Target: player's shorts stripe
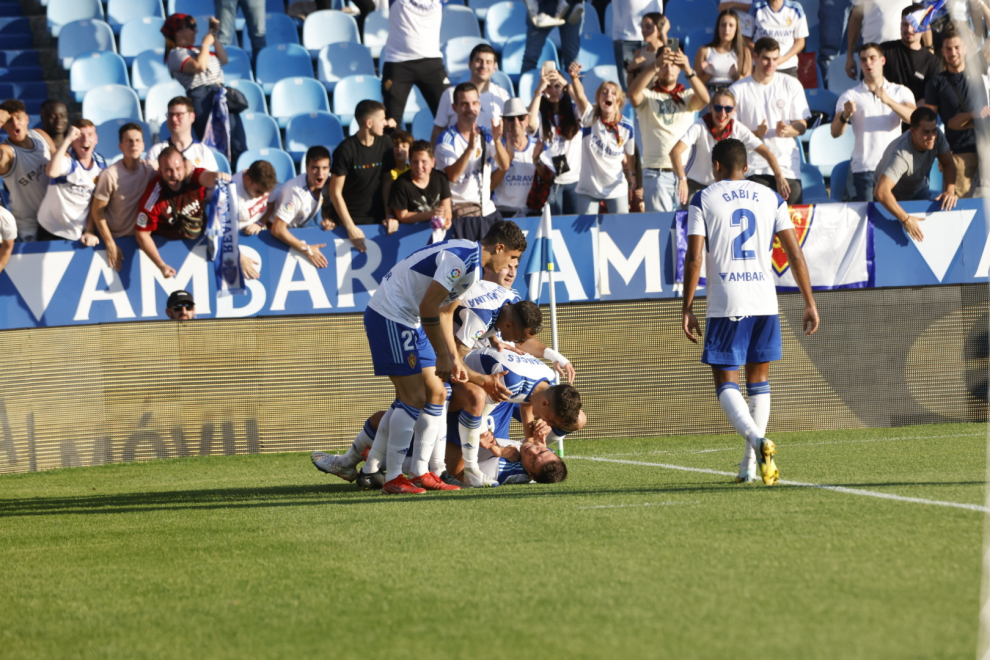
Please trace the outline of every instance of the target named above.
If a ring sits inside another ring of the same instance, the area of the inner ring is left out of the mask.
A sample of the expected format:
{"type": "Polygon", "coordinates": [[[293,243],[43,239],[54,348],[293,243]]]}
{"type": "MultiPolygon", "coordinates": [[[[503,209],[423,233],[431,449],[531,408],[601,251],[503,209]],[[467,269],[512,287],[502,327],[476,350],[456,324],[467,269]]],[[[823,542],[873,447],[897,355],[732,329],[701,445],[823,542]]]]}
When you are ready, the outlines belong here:
{"type": "Polygon", "coordinates": [[[387,321],[387,332],[389,339],[393,360],[394,362],[398,363],[402,360],[398,335],[398,330],[395,323],[392,321],[387,321]]]}

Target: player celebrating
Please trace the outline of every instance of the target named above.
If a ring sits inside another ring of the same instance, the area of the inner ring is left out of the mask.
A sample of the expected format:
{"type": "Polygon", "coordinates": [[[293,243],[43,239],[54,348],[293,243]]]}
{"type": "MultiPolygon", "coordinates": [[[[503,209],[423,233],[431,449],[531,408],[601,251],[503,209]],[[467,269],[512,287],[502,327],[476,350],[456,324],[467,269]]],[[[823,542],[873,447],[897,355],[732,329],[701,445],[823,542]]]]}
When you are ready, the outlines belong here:
{"type": "Polygon", "coordinates": [[[772,277],[770,248],[775,233],[784,249],[805,304],[802,327],[809,336],[818,329],[819,319],[806,264],[784,201],[776,192],[744,179],[747,168],[747,151],[742,142],[730,138],[717,143],[712,152],[714,184],[695,194],[690,203],[688,221],[688,251],[686,260],[682,328],[690,341],[697,343],[700,327],[692,311],[703,255],[707,261],[707,323],[702,361],[712,367],[719,402],[733,428],[746,440],[747,446],[737,481],[755,481],[754,456],[766,486],[778,482],[779,472],[774,462],[775,444],[764,437],[770,410],[769,362],[782,358],[781,341],[776,292],[772,277]],[[749,408],[739,391],[738,368],[745,363],[749,408]]]}
{"type": "MultiPolygon", "coordinates": [[[[412,254],[391,269],[369,302],[364,319],[376,375],[387,375],[395,387],[398,401],[384,416],[380,430],[363,469],[366,474],[375,474],[386,455],[386,480],[382,492],[393,494],[453,489],[429,471],[428,462],[443,425],[442,413],[447,393],[443,380],[462,381],[469,374],[458,352],[453,333],[453,316],[458,302],[479,279],[485,266],[497,271],[517,262],[526,247],[526,239],[517,225],[507,220],[494,224],[480,244],[471,241],[453,240],[431,245],[412,254]],[[402,463],[414,434],[423,440],[416,447],[412,482],[402,474],[402,463]]],[[[509,391],[494,378],[487,381],[492,393],[507,396],[509,391]]]]}

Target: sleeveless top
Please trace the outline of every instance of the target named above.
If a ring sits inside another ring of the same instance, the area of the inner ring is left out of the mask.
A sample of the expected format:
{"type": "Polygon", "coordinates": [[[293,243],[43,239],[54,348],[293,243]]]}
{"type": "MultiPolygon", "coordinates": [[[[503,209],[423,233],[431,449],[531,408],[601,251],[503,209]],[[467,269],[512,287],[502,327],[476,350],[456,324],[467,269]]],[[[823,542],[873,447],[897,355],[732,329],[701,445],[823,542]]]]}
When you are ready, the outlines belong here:
{"type": "Polygon", "coordinates": [[[28,130],[28,136],[33,142],[33,146],[29,148],[18,147],[7,140],[3,141],[13,148],[14,156],[10,168],[2,177],[10,194],[9,209],[15,217],[19,240],[24,241],[33,241],[37,235],[39,226],[37,219],[37,214],[49,186],[49,178],[45,171],[52,154],[47,143],[35,130],[28,130]]]}
{"type": "Polygon", "coordinates": [[[716,87],[727,86],[736,81],[729,73],[733,65],[738,68],[737,56],[735,52],[731,51],[727,53],[720,53],[713,47],[708,47],[708,49],[705,61],[711,64],[713,68],[713,73],[708,85],[712,87],[716,87]]]}

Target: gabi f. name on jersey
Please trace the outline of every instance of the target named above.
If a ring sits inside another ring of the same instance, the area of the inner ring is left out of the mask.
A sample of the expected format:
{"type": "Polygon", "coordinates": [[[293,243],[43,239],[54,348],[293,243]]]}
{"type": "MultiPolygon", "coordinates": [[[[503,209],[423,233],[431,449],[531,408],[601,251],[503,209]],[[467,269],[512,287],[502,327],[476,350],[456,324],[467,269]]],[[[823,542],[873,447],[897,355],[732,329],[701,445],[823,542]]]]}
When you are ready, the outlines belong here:
{"type": "Polygon", "coordinates": [[[770,188],[747,180],[724,180],[715,183],[694,195],[689,205],[688,234],[704,236],[706,240],[707,318],[778,315],[776,291],[772,274],[771,252],[775,233],[793,228],[785,200],[770,188]]]}
{"type": "Polygon", "coordinates": [[[520,298],[517,292],[506,288],[496,283],[485,280],[481,280],[471,287],[462,300],[462,305],[457,311],[454,318],[454,335],[463,345],[472,348],[483,348],[489,345],[488,339],[497,334],[495,325],[505,305],[519,302],[520,298]]]}
{"type": "Polygon", "coordinates": [[[432,281],[436,281],[450,292],[441,307],[463,297],[482,278],[481,246],[476,242],[457,239],[434,244],[418,250],[394,266],[385,276],[367,305],[383,317],[411,328],[420,327],[420,304],[432,281]]]}
{"type": "Polygon", "coordinates": [[[539,359],[530,355],[513,353],[508,351],[500,352],[492,348],[470,351],[465,358],[465,364],[474,371],[488,375],[505,371],[503,382],[512,394],[506,401],[513,403],[527,403],[533,390],[541,382],[546,381],[552,384],[554,379],[554,372],[539,359]]]}

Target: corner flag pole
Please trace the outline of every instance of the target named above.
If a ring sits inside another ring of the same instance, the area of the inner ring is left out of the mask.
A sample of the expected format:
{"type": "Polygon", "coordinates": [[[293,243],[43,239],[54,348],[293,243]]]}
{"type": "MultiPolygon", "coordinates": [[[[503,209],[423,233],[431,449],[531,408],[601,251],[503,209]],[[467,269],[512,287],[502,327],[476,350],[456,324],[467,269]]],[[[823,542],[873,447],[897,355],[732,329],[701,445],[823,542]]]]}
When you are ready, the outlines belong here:
{"type": "MultiPolygon", "coordinates": [[[[552,223],[548,205],[544,210],[546,221],[546,234],[544,238],[549,249],[546,250],[545,266],[548,273],[548,277],[550,296],[551,338],[552,347],[554,351],[559,351],[556,300],[556,295],[554,277],[555,266],[554,263],[554,255],[552,247],[552,223]]],[[[559,439],[557,453],[562,459],[564,456],[564,444],[563,439],[559,439]]],[[[555,381],[559,382],[559,375],[555,375],[555,381]]]]}

